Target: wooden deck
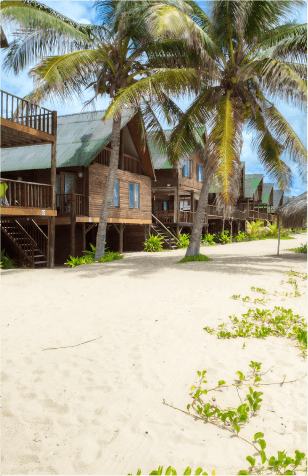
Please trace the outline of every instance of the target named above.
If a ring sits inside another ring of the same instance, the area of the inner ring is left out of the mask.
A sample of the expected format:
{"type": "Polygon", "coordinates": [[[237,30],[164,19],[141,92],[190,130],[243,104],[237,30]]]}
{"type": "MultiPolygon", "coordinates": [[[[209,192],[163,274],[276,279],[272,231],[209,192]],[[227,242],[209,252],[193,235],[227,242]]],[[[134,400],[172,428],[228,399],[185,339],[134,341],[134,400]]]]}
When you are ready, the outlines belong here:
{"type": "Polygon", "coordinates": [[[1,132],[1,148],[21,147],[24,146],[54,142],[56,137],[56,122],[57,113],[44,108],[4,91],[0,90],[1,132]]]}

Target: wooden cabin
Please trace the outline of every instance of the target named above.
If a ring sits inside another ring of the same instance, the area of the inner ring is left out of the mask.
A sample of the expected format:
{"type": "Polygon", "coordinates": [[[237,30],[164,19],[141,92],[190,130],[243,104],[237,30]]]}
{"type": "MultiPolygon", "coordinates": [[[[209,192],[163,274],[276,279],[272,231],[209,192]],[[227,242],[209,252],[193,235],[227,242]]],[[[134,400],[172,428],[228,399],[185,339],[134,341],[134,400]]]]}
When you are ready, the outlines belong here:
{"type": "MultiPolygon", "coordinates": [[[[180,160],[178,167],[170,163],[166,154],[162,153],[149,138],[149,143],[155,171],[156,179],[152,181],[152,204],[154,227],[158,230],[159,226],[163,225],[176,236],[182,232],[190,232],[193,226],[194,218],[198,203],[199,198],[203,183],[203,163],[201,158],[197,154],[192,153],[187,161],[180,160]]],[[[216,202],[216,198],[219,191],[219,187],[214,180],[209,193],[209,200],[204,219],[204,230],[210,229],[215,232],[222,227],[223,215],[216,202]]],[[[244,178],[245,173],[244,163],[242,163],[239,172],[239,196],[243,196],[244,178]]],[[[238,220],[245,220],[244,216],[239,210],[234,210],[233,215],[238,220]]],[[[165,131],[167,138],[171,131],[165,131]]]]}
{"type": "Polygon", "coordinates": [[[273,207],[275,211],[278,207],[279,207],[283,205],[284,191],[282,190],[274,190],[273,193],[273,207]]]}
{"type": "MultiPolygon", "coordinates": [[[[105,111],[97,111],[58,117],[57,140],[56,195],[57,216],[55,220],[55,262],[62,265],[69,256],[81,256],[83,250],[87,249],[90,242],[95,245],[97,228],[109,167],[111,148],[110,144],[112,125],[112,120],[102,122],[105,111]]],[[[152,220],[151,207],[151,180],[155,178],[151,157],[148,147],[142,148],[138,126],[137,117],[128,113],[123,115],[121,127],[120,158],[114,195],[108,219],[106,246],[112,251],[127,251],[142,250],[152,220]]],[[[19,183],[50,184],[50,164],[48,160],[50,153],[50,146],[38,145],[30,148],[14,148],[4,151],[2,157],[2,177],[19,183]]],[[[34,221],[46,233],[45,223],[40,217],[34,221]]]]}
{"type": "Polygon", "coordinates": [[[263,214],[267,214],[270,213],[270,215],[273,211],[272,209],[273,207],[274,186],[274,184],[272,183],[263,183],[262,200],[262,204],[258,207],[260,212],[263,214]]]}

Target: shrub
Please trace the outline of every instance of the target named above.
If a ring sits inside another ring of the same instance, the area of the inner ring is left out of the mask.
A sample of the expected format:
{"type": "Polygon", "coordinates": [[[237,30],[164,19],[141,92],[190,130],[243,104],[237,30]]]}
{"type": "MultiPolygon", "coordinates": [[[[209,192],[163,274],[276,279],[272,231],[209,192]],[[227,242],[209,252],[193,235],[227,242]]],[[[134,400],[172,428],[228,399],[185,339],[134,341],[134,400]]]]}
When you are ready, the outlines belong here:
{"type": "Polygon", "coordinates": [[[119,260],[124,258],[124,255],[122,255],[118,252],[114,252],[110,251],[105,256],[101,257],[98,261],[100,263],[107,262],[115,260],[119,260]]]}
{"type": "Polygon", "coordinates": [[[243,232],[239,231],[237,235],[234,236],[236,237],[234,237],[237,242],[241,242],[246,239],[247,239],[247,236],[245,232],[243,232]]]}
{"type": "Polygon", "coordinates": [[[246,232],[249,236],[250,238],[255,239],[259,239],[262,235],[264,231],[264,224],[263,220],[259,220],[255,222],[254,221],[250,222],[246,221],[246,232]]]}
{"type": "Polygon", "coordinates": [[[5,251],[5,249],[4,248],[1,252],[1,262],[0,267],[3,269],[12,269],[17,268],[17,266],[14,260],[9,257],[5,251]]]}
{"type": "Polygon", "coordinates": [[[210,261],[211,259],[206,256],[202,254],[198,254],[200,255],[186,257],[180,260],[180,263],[182,263],[194,261],[210,261]]]}
{"type": "Polygon", "coordinates": [[[209,233],[206,233],[202,238],[202,242],[209,246],[214,245],[216,244],[214,240],[214,235],[209,233]]]}
{"type": "Polygon", "coordinates": [[[224,232],[221,232],[217,234],[217,240],[223,244],[231,243],[230,242],[230,237],[228,236],[229,232],[229,230],[225,230],[224,232]]]}
{"type": "Polygon", "coordinates": [[[155,236],[151,234],[149,234],[149,238],[144,242],[144,250],[148,252],[158,252],[162,251],[163,248],[162,247],[163,238],[162,238],[159,236],[155,236]]]}
{"type": "Polygon", "coordinates": [[[177,244],[178,248],[183,249],[183,248],[187,248],[189,245],[191,235],[187,233],[188,234],[180,234],[178,238],[179,238],[179,242],[177,244]]]}
{"type": "Polygon", "coordinates": [[[307,254],[307,244],[302,244],[301,246],[297,248],[290,249],[287,251],[292,251],[296,253],[303,253],[307,254]]]}

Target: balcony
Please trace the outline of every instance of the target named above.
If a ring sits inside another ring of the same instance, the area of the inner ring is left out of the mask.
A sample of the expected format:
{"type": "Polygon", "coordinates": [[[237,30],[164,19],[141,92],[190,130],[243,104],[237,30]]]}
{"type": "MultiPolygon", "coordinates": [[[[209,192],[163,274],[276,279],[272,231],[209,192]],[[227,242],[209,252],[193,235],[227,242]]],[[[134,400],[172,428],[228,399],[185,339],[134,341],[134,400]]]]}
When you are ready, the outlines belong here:
{"type": "Polygon", "coordinates": [[[69,194],[56,194],[56,202],[57,206],[58,216],[69,216],[73,217],[78,216],[85,216],[85,196],[80,194],[73,193],[69,194]]]}
{"type": "Polygon", "coordinates": [[[55,111],[51,111],[9,93],[0,90],[1,130],[1,148],[17,147],[45,143],[50,143],[55,140],[57,125],[57,116],[55,111]]]}
{"type": "Polygon", "coordinates": [[[52,185],[12,180],[2,178],[0,179],[1,193],[1,215],[23,215],[27,214],[32,215],[38,215],[55,216],[57,211],[52,210],[52,185]]]}

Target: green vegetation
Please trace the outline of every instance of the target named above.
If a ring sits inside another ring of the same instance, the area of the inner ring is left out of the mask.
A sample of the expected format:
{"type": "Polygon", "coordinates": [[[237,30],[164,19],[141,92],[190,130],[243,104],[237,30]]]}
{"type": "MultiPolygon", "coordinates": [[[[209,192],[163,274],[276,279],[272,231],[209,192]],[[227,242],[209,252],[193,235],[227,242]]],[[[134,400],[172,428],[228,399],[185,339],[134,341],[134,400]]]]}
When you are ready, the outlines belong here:
{"type": "Polygon", "coordinates": [[[179,249],[187,248],[189,244],[190,238],[190,234],[188,233],[186,234],[180,234],[178,238],[179,239],[179,243],[178,241],[177,245],[179,249]]]}
{"type": "Polygon", "coordinates": [[[17,266],[14,260],[9,257],[5,251],[5,249],[4,248],[1,252],[1,259],[0,268],[3,269],[12,269],[17,268],[17,266]]]}
{"type": "Polygon", "coordinates": [[[144,243],[144,250],[147,252],[159,252],[163,250],[163,238],[159,237],[161,236],[157,236],[150,234],[149,233],[149,237],[144,243]]]}
{"type": "Polygon", "coordinates": [[[297,248],[290,249],[287,251],[292,251],[296,253],[303,253],[307,254],[307,244],[302,244],[301,246],[297,248]]]}
{"type": "MultiPolygon", "coordinates": [[[[91,251],[86,250],[82,252],[85,253],[85,256],[79,257],[72,257],[71,254],[69,258],[64,264],[72,268],[82,265],[95,263],[95,253],[96,249],[94,245],[90,244],[91,251]]],[[[102,263],[116,260],[123,259],[125,255],[123,255],[118,252],[107,251],[108,249],[107,247],[105,250],[105,255],[100,258],[97,262],[102,263]]]]}
{"type": "Polygon", "coordinates": [[[216,244],[214,240],[215,236],[214,234],[213,234],[207,233],[203,235],[202,240],[202,244],[209,246],[217,245],[216,244]]]}
{"type": "Polygon", "coordinates": [[[206,256],[202,254],[200,254],[196,256],[192,256],[186,257],[180,260],[179,263],[193,262],[198,261],[211,261],[211,259],[206,256]]]}

